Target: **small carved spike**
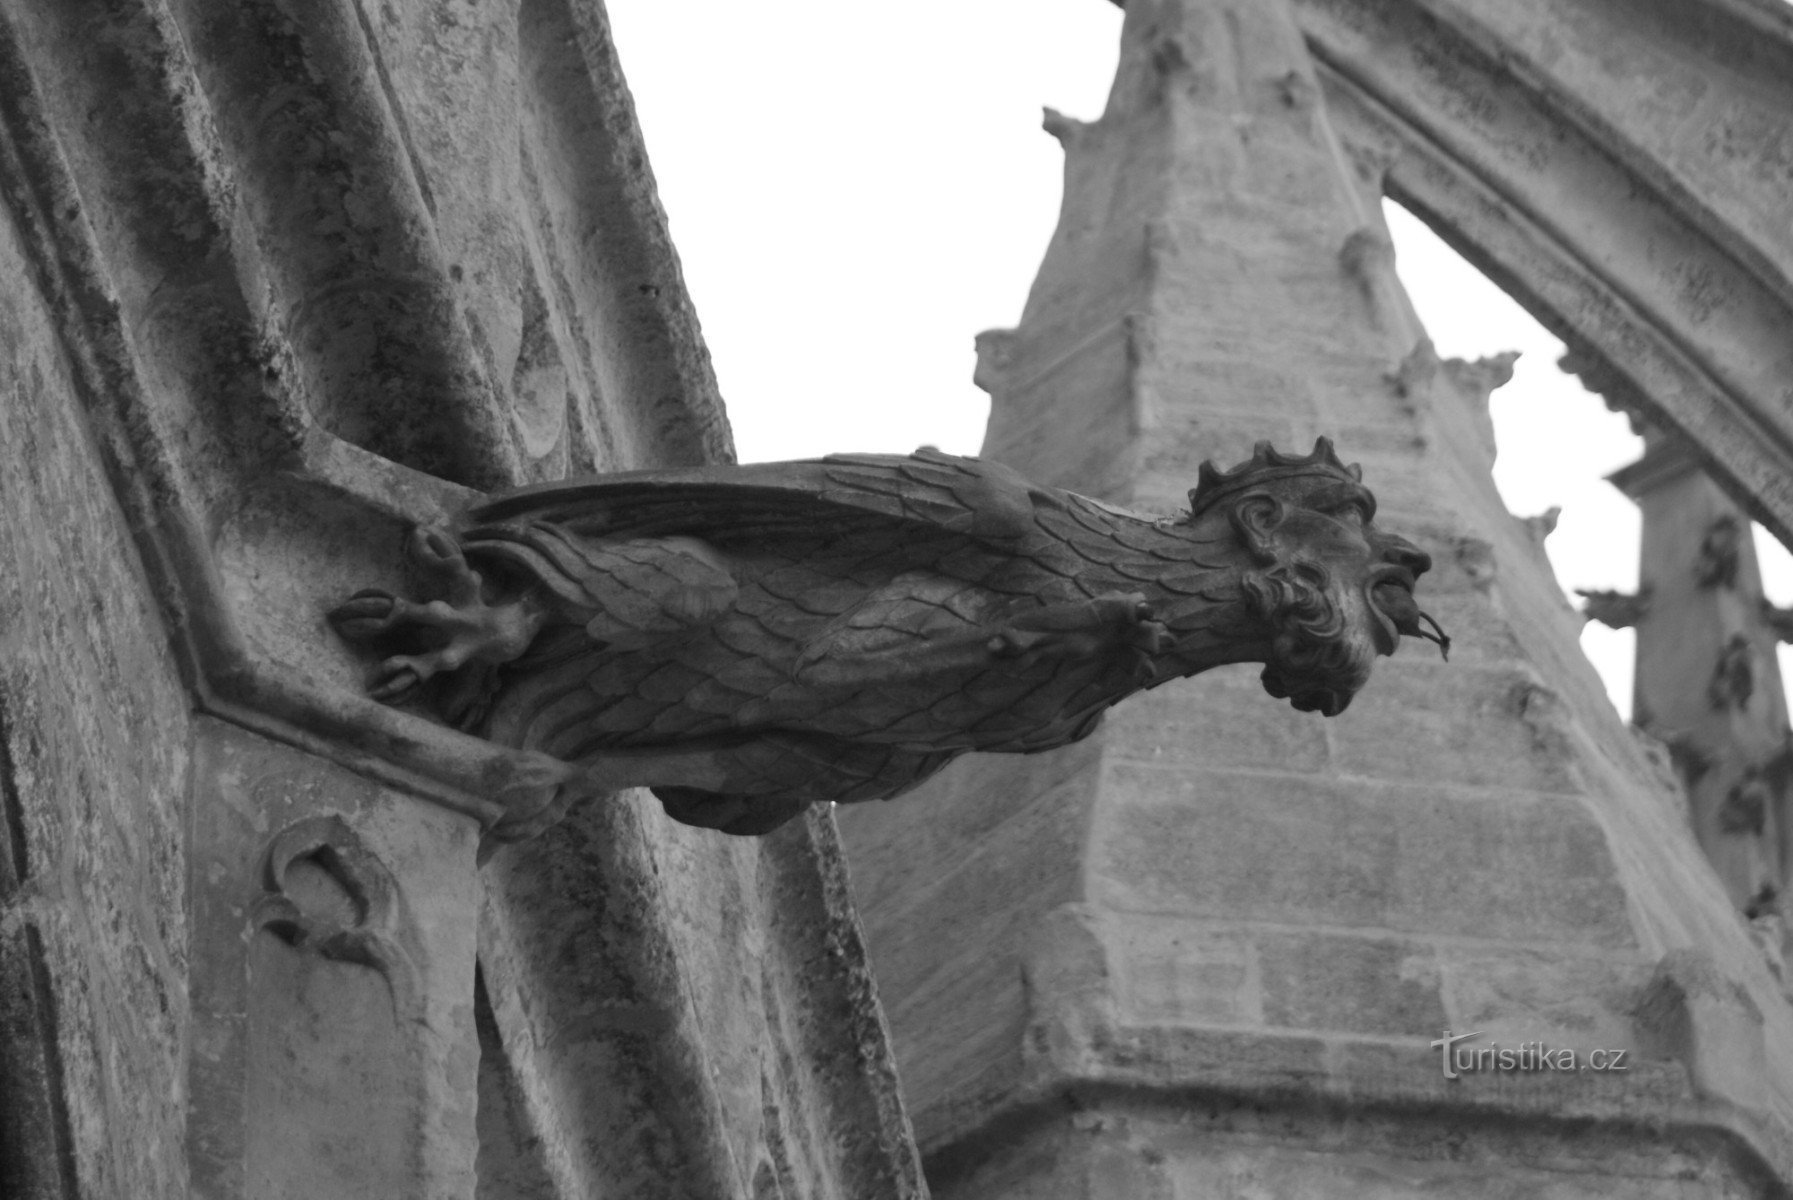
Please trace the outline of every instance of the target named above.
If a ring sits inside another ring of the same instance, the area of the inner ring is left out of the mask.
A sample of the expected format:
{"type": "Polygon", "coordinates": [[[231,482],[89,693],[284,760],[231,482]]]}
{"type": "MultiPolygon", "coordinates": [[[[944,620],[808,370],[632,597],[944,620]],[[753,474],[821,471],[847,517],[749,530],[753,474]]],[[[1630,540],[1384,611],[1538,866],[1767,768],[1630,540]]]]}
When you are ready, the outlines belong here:
{"type": "Polygon", "coordinates": [[[1087,127],[1086,123],[1067,116],[1058,110],[1048,106],[1043,109],[1042,128],[1064,147],[1070,147],[1087,127]]]}

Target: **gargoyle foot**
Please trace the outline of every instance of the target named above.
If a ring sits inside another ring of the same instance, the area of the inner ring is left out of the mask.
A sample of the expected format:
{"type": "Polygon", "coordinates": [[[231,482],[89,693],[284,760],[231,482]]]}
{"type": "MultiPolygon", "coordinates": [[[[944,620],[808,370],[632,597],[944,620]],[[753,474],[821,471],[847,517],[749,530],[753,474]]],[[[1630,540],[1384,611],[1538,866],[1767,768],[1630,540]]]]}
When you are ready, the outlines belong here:
{"type": "MultiPolygon", "coordinates": [[[[440,528],[418,528],[411,537],[410,552],[420,567],[440,580],[448,597],[419,604],[378,589],[362,590],[327,615],[344,639],[389,651],[368,687],[371,697],[393,704],[410,698],[425,681],[473,664],[496,665],[522,656],[541,627],[546,614],[529,594],[489,604],[484,594],[482,576],[470,567],[452,536],[440,528]]],[[[457,707],[470,711],[475,701],[464,698],[457,707]]]]}

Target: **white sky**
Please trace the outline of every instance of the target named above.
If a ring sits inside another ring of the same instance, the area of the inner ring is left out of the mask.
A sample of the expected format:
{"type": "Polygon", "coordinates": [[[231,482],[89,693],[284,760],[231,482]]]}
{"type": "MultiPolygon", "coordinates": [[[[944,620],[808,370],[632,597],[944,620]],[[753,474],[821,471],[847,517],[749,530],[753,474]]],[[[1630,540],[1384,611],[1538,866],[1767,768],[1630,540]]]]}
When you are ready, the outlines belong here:
{"type": "MultiPolygon", "coordinates": [[[[906,452],[925,442],[959,454],[978,451],[988,400],[971,383],[975,333],[1014,324],[1057,218],[1063,156],[1039,125],[1043,104],[1088,120],[1101,113],[1117,56],[1121,11],[1103,0],[912,0],[902,5],[791,0],[752,5],[736,0],[609,0],[609,13],[658,184],[744,461],[805,457],[846,450],[906,452]]],[[[1601,477],[1641,452],[1624,421],[1554,367],[1563,347],[1500,291],[1400,209],[1390,211],[1399,271],[1441,355],[1474,358],[1512,348],[1523,352],[1513,381],[1494,395],[1493,411],[1500,451],[1495,481],[1515,514],[1564,509],[1546,548],[1565,588],[1634,588],[1637,577],[1637,510],[1601,477]]],[[[1582,640],[1621,712],[1630,712],[1632,634],[1590,625],[1582,640]]],[[[1757,531],[1770,593],[1782,604],[1793,602],[1793,558],[1757,531]]],[[[1793,679],[1793,647],[1782,648],[1783,674],[1793,679]]]]}

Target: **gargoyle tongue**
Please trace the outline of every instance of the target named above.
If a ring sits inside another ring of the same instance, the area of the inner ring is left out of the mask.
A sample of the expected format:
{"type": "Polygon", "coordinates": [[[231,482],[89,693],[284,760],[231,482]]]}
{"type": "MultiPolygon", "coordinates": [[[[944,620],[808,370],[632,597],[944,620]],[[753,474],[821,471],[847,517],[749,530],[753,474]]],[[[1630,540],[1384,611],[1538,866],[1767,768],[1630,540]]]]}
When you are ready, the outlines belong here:
{"type": "Polygon", "coordinates": [[[1409,588],[1397,582],[1385,581],[1372,588],[1372,597],[1377,607],[1394,625],[1402,635],[1419,637],[1440,646],[1441,657],[1447,661],[1451,639],[1431,616],[1419,609],[1409,588]],[[1429,632],[1420,624],[1422,620],[1430,624],[1434,632],[1429,632]]]}

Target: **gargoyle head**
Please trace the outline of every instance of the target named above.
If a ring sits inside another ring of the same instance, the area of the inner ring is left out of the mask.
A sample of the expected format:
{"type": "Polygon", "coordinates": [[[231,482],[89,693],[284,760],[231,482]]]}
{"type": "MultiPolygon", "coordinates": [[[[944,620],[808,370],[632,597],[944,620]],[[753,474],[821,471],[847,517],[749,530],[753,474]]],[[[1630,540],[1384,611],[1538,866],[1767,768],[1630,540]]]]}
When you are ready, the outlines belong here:
{"type": "Polygon", "coordinates": [[[1417,578],[1431,567],[1431,558],[1409,540],[1374,528],[1375,498],[1361,483],[1361,468],[1342,464],[1328,439],[1321,437],[1309,456],[1288,456],[1259,441],[1250,461],[1223,473],[1211,461],[1201,466],[1198,485],[1190,494],[1192,523],[1225,515],[1250,563],[1240,580],[1247,604],[1269,628],[1270,646],[1262,679],[1272,696],[1289,698],[1296,709],[1336,716],[1366,681],[1375,657],[1394,653],[1402,634],[1433,640],[1448,654],[1449,639],[1417,605],[1412,592],[1417,578]]]}

